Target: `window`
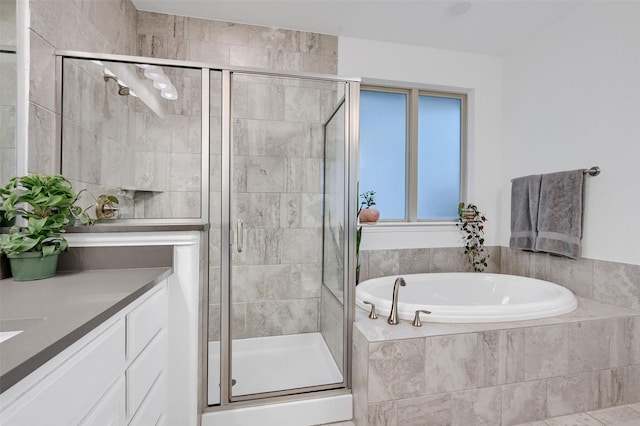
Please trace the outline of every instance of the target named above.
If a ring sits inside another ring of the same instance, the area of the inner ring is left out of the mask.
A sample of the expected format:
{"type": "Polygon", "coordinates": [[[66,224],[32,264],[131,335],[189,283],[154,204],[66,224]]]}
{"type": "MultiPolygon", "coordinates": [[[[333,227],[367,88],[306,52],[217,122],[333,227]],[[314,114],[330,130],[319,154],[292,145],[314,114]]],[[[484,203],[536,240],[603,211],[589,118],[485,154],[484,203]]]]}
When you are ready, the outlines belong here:
{"type": "Polygon", "coordinates": [[[360,109],[360,192],[372,190],[376,192],[376,206],[380,209],[383,220],[398,221],[428,221],[449,220],[457,218],[457,207],[462,197],[464,168],[466,106],[466,96],[461,94],[431,92],[414,89],[403,89],[372,87],[367,86],[361,90],[360,109]]]}

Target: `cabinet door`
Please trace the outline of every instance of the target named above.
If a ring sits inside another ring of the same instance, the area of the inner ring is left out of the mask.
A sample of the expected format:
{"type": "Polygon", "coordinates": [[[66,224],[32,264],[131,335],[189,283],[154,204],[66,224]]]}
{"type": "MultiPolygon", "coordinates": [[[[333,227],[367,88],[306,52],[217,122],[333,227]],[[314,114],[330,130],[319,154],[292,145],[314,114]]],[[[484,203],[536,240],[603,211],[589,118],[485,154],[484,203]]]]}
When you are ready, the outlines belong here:
{"type": "Polygon", "coordinates": [[[129,426],[144,426],[155,425],[160,421],[163,416],[166,403],[166,385],[163,374],[161,374],[156,381],[135,415],[129,424],[129,426]]]}
{"type": "Polygon", "coordinates": [[[162,330],[143,351],[140,355],[131,365],[126,372],[127,386],[127,413],[129,418],[134,415],[147,395],[159,376],[166,367],[167,363],[167,350],[166,333],[162,330]]]}
{"type": "Polygon", "coordinates": [[[163,284],[160,289],[153,294],[126,316],[127,326],[127,359],[130,361],[136,358],[143,349],[160,330],[166,326],[167,316],[167,304],[166,289],[163,284]]]}
{"type": "Polygon", "coordinates": [[[124,376],[120,376],[109,390],[83,420],[80,424],[82,426],[121,426],[125,424],[125,403],[126,399],[125,392],[125,381],[124,376]]]}
{"type": "Polygon", "coordinates": [[[125,326],[123,320],[119,320],[71,356],[53,371],[47,371],[42,368],[38,371],[44,378],[3,414],[3,426],[66,425],[77,424],[89,411],[109,388],[115,377],[121,374],[125,361],[125,326]]]}

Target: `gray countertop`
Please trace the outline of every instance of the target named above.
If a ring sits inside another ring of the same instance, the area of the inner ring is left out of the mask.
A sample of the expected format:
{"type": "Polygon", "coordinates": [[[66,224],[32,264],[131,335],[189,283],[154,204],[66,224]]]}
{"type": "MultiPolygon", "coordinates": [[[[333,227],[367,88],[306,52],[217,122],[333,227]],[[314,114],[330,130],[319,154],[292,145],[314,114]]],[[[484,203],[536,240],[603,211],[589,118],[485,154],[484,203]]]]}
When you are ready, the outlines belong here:
{"type": "Polygon", "coordinates": [[[24,330],[23,332],[0,343],[0,393],[6,390],[102,323],[173,273],[172,268],[160,267],[158,268],[112,269],[100,270],[59,272],[55,277],[36,281],[16,282],[11,279],[0,280],[0,331],[24,330]]]}

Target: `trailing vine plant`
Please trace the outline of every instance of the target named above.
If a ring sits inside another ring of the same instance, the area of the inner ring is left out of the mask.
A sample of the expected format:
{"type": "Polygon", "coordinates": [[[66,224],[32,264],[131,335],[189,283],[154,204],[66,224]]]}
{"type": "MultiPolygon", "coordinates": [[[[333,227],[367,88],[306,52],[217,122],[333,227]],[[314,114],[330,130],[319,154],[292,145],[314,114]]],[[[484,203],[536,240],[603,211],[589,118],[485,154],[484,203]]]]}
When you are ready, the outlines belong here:
{"type": "Polygon", "coordinates": [[[458,207],[458,214],[459,216],[457,226],[461,232],[464,245],[464,253],[475,272],[483,272],[488,266],[488,260],[490,256],[488,250],[484,245],[484,225],[487,220],[483,213],[482,214],[474,204],[468,204],[460,203],[458,207]]]}

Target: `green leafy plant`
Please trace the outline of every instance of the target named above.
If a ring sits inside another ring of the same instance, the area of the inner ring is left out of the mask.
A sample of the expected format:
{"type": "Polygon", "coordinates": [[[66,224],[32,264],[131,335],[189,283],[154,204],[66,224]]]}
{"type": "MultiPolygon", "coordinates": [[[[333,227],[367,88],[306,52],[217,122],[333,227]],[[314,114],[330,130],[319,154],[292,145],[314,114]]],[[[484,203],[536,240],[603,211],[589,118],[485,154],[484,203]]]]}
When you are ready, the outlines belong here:
{"type": "Polygon", "coordinates": [[[68,244],[62,235],[72,220],[78,219],[84,224],[92,224],[96,221],[90,217],[85,210],[75,204],[81,192],[76,194],[72,188],[70,181],[61,175],[29,175],[10,179],[8,183],[0,189],[0,197],[6,220],[18,219],[15,225],[11,227],[8,234],[0,235],[0,249],[7,254],[17,254],[27,252],[42,252],[42,256],[45,257],[62,252],[68,249],[68,244]]]}
{"type": "Polygon", "coordinates": [[[377,194],[373,191],[368,191],[361,194],[360,195],[361,201],[360,206],[358,210],[358,215],[363,207],[365,208],[369,208],[372,206],[376,205],[375,198],[375,194],[377,194]]]}
{"type": "Polygon", "coordinates": [[[487,220],[484,214],[479,211],[478,207],[473,204],[460,203],[458,207],[458,221],[457,226],[463,235],[462,237],[464,244],[464,253],[475,272],[483,272],[488,266],[488,261],[490,254],[484,244],[485,240],[484,235],[484,225],[487,220]]]}

